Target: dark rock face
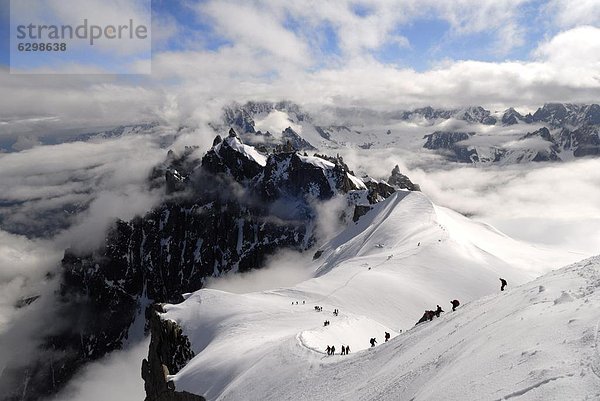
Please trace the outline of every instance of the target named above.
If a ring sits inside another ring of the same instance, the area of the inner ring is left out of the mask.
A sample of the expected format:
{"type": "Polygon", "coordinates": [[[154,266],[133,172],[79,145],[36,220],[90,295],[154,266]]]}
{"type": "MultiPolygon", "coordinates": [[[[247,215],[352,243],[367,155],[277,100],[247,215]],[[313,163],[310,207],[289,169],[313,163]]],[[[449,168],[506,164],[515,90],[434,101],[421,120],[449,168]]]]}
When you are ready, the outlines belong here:
{"type": "Polygon", "coordinates": [[[567,126],[576,127],[595,125],[600,124],[600,105],[596,104],[586,105],[547,103],[533,114],[533,122],[544,122],[553,127],[563,127],[567,126]]]}
{"type": "Polygon", "coordinates": [[[567,151],[571,151],[575,157],[594,156],[600,155],[600,127],[592,125],[585,125],[573,130],[564,127],[560,132],[553,134],[545,127],[533,132],[526,134],[523,139],[538,137],[549,143],[549,149],[538,153],[533,161],[556,161],[560,160],[559,153],[567,151]]]}
{"type": "MultiPolygon", "coordinates": [[[[202,159],[202,167],[212,174],[223,174],[232,176],[237,181],[242,181],[252,179],[261,171],[262,167],[258,162],[250,158],[240,154],[237,148],[244,146],[234,130],[231,129],[227,138],[211,148],[202,159]]],[[[214,141],[217,142],[217,137],[214,141]]]]}
{"type": "Polygon", "coordinates": [[[557,104],[552,103],[546,104],[540,108],[533,114],[533,118],[535,122],[546,122],[552,125],[559,125],[564,122],[568,114],[567,108],[562,104],[557,104]]]}
{"type": "Polygon", "coordinates": [[[523,136],[523,139],[538,137],[546,141],[554,143],[554,140],[551,135],[549,130],[544,127],[536,131],[528,133],[527,134],[523,136]]]}
{"type": "Polygon", "coordinates": [[[567,129],[562,130],[559,135],[560,146],[565,150],[572,150],[575,157],[594,156],[600,155],[600,126],[585,126],[572,131],[567,129]]]}
{"type": "Polygon", "coordinates": [[[392,171],[390,176],[387,181],[391,185],[399,189],[406,189],[412,191],[420,191],[420,186],[414,183],[405,175],[401,173],[398,165],[396,165],[392,171]]]}
{"type": "MultiPolygon", "coordinates": [[[[353,218],[353,222],[357,222],[360,218],[361,217],[367,214],[372,208],[371,206],[363,205],[357,205],[354,210],[353,218]]],[[[315,254],[315,259],[319,257],[315,254]]]]}
{"type": "Polygon", "coordinates": [[[291,147],[296,150],[316,150],[316,148],[298,134],[290,127],[287,127],[282,133],[282,140],[290,144],[291,147]]]}
{"type": "Polygon", "coordinates": [[[435,109],[429,106],[421,108],[418,108],[411,111],[406,111],[398,113],[395,117],[402,120],[409,120],[417,118],[423,118],[427,120],[443,120],[453,118],[473,123],[479,123],[487,125],[494,125],[497,121],[495,117],[491,116],[491,112],[480,106],[474,106],[463,109],[435,109]]]}
{"type": "Polygon", "coordinates": [[[186,178],[198,164],[198,158],[194,156],[194,152],[198,151],[198,147],[192,147],[186,146],[184,150],[181,154],[177,154],[171,150],[168,151],[166,159],[164,162],[153,168],[150,174],[149,180],[151,188],[159,188],[166,184],[167,193],[170,194],[184,189],[186,184],[185,182],[186,178]]]}
{"type": "Polygon", "coordinates": [[[347,166],[335,163],[316,157],[302,156],[294,152],[269,155],[263,174],[259,179],[258,186],[261,190],[264,197],[269,200],[274,200],[278,198],[295,198],[302,197],[323,200],[331,198],[335,192],[345,193],[351,190],[360,189],[354,185],[347,175],[347,166]],[[326,163],[328,167],[324,169],[316,164],[326,163]]]}
{"type": "Polygon", "coordinates": [[[479,123],[487,125],[494,125],[497,121],[495,117],[491,116],[490,111],[485,109],[480,106],[470,107],[456,114],[454,117],[471,123],[479,123]]]}
{"type": "Polygon", "coordinates": [[[233,108],[226,108],[224,111],[224,121],[226,125],[234,127],[241,132],[246,133],[255,133],[255,123],[253,119],[249,113],[244,108],[240,107],[235,107],[233,108]]]}
{"type": "Polygon", "coordinates": [[[542,149],[535,151],[535,156],[529,159],[534,162],[559,161],[560,159],[558,155],[559,149],[557,145],[555,140],[547,128],[544,127],[536,131],[528,133],[521,138],[521,140],[532,138],[538,138],[548,143],[548,147],[546,149],[542,149]]]}
{"type": "Polygon", "coordinates": [[[204,397],[186,392],[179,392],[175,390],[173,383],[167,381],[167,374],[176,374],[190,360],[194,357],[189,340],[182,332],[181,328],[174,322],[162,320],[158,313],[164,313],[160,304],[155,304],[146,308],[146,319],[151,338],[148,355],[142,362],[141,374],[143,379],[146,393],[146,401],[205,401],[204,397]]]}
{"type": "Polygon", "coordinates": [[[324,130],[323,127],[317,126],[315,126],[316,131],[318,132],[320,136],[327,140],[331,140],[331,136],[330,133],[324,130]]]}
{"type": "Polygon", "coordinates": [[[503,115],[501,121],[503,125],[512,125],[517,124],[520,122],[529,123],[533,123],[533,116],[529,113],[524,116],[511,107],[511,108],[507,109],[503,115]]]}
{"type": "Polygon", "coordinates": [[[456,143],[467,140],[475,133],[459,132],[437,131],[436,132],[423,136],[426,141],[423,147],[429,149],[451,149],[456,143]]]}
{"type": "Polygon", "coordinates": [[[476,150],[468,147],[459,142],[465,141],[472,137],[475,133],[457,132],[437,131],[424,137],[426,141],[423,147],[429,149],[440,150],[450,150],[451,160],[466,163],[471,163],[479,161],[479,157],[476,150]]]}

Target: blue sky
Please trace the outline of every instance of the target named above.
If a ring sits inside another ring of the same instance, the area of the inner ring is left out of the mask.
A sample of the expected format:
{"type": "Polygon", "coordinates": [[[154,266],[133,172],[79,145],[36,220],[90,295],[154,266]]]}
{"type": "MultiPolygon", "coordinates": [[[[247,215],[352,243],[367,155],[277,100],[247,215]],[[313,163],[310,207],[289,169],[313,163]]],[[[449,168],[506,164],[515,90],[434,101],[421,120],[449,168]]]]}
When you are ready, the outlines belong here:
{"type": "MultiPolygon", "coordinates": [[[[233,101],[258,100],[290,100],[302,104],[368,107],[391,110],[426,106],[453,107],[480,105],[496,110],[511,107],[534,110],[545,102],[597,103],[600,93],[600,8],[597,0],[463,0],[457,1],[423,0],[152,0],[152,74],[131,76],[15,76],[0,67],[0,93],[10,94],[0,98],[0,118],[11,120],[21,116],[53,117],[59,126],[87,126],[129,122],[148,116],[182,123],[199,118],[206,106],[219,110],[219,105],[233,101]]],[[[131,0],[65,0],[52,3],[67,15],[76,6],[93,4],[95,15],[107,23],[130,13],[123,10],[131,0]]],[[[0,64],[8,65],[8,0],[0,0],[0,64]]],[[[0,131],[23,132],[31,124],[24,119],[11,125],[0,126],[0,131]]],[[[84,60],[113,65],[119,61],[106,57],[94,59],[89,57],[84,60]]],[[[16,0],[38,2],[47,0],[16,0]]]]}
{"type": "MultiPolygon", "coordinates": [[[[519,5],[518,10],[509,16],[521,31],[521,42],[499,52],[497,44],[502,41],[501,26],[490,24],[490,29],[478,29],[472,32],[459,32],[442,12],[430,11],[411,19],[401,21],[388,28],[388,37],[376,46],[363,48],[363,55],[371,57],[382,63],[424,72],[442,61],[453,60],[474,60],[492,62],[500,62],[506,60],[528,60],[531,53],[543,39],[555,33],[558,29],[545,21],[544,8],[548,3],[543,1],[530,1],[519,5]],[[395,37],[402,37],[401,42],[395,37]]],[[[217,51],[235,43],[234,38],[222,29],[209,13],[204,14],[201,8],[206,1],[192,1],[152,0],[153,18],[157,21],[167,21],[178,29],[168,40],[154,44],[154,52],[194,50],[217,51]]],[[[288,10],[282,23],[283,27],[300,38],[305,37],[310,29],[310,37],[307,42],[311,48],[312,69],[327,65],[328,60],[345,57],[339,41],[344,32],[338,22],[326,17],[319,19],[315,25],[307,29],[307,22],[310,17],[305,14],[297,15],[288,10]]],[[[0,64],[9,65],[7,41],[9,23],[8,0],[0,0],[0,34],[3,39],[0,45],[0,64]]],[[[357,2],[348,4],[349,11],[359,19],[374,18],[376,7],[365,3],[357,2]]],[[[232,17],[231,24],[240,23],[232,17]]],[[[270,7],[267,0],[265,8],[270,7]]],[[[373,24],[378,23],[375,17],[373,24]]]]}
{"type": "MultiPolygon", "coordinates": [[[[428,18],[421,18],[398,24],[392,30],[392,34],[404,36],[408,41],[408,47],[393,40],[388,40],[379,47],[366,51],[379,61],[422,71],[430,68],[441,60],[476,60],[481,61],[528,60],[531,52],[545,36],[551,34],[552,28],[541,22],[539,16],[545,1],[534,1],[523,6],[517,15],[524,28],[524,43],[499,54],[494,45],[497,40],[495,29],[475,33],[459,34],[453,32],[451,25],[445,20],[434,15],[428,18]]],[[[182,36],[188,36],[192,33],[202,37],[202,49],[214,51],[226,46],[230,46],[232,42],[226,34],[221,33],[210,18],[192,10],[187,2],[153,0],[154,17],[170,16],[176,20],[182,36]]],[[[313,44],[317,47],[315,53],[324,58],[341,56],[339,41],[339,33],[330,21],[325,20],[315,28],[311,28],[320,40],[313,44]]],[[[287,15],[283,26],[299,36],[305,27],[302,18],[297,18],[293,15],[287,15]]],[[[352,12],[361,18],[370,17],[373,8],[359,2],[349,5],[352,12]]],[[[166,46],[161,46],[158,50],[182,50],[184,41],[175,36],[166,46]]]]}

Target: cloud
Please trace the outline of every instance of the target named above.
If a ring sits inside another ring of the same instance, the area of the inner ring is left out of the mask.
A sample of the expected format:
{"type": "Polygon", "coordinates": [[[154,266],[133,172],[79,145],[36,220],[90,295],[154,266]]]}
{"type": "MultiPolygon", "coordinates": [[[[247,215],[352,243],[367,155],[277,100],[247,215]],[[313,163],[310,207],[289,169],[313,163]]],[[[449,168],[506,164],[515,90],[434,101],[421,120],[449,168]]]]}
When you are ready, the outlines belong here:
{"type": "Polygon", "coordinates": [[[469,166],[449,168],[425,173],[419,169],[409,172],[409,176],[421,185],[423,192],[427,194],[437,203],[499,227],[509,235],[526,240],[562,248],[584,252],[589,255],[597,253],[597,246],[600,241],[600,176],[600,159],[583,159],[565,163],[549,163],[518,165],[500,167],[476,168],[469,166]]]}
{"type": "Polygon", "coordinates": [[[546,6],[547,13],[560,28],[570,28],[575,26],[588,24],[598,26],[600,23],[600,9],[596,0],[580,0],[576,1],[562,0],[551,0],[546,6]]]}
{"type": "MultiPolygon", "coordinates": [[[[555,65],[565,68],[574,69],[578,68],[584,72],[589,68],[598,68],[600,65],[600,28],[589,26],[581,26],[565,31],[559,33],[550,39],[541,43],[533,54],[540,59],[548,61],[555,65]]],[[[587,74],[580,78],[588,78],[588,82],[582,82],[582,84],[597,85],[600,76],[596,75],[590,76],[587,74]]]]}
{"type": "Polygon", "coordinates": [[[167,16],[162,19],[158,29],[167,41],[175,35],[185,34],[182,49],[155,51],[151,76],[125,80],[115,76],[50,76],[28,77],[9,75],[6,69],[0,71],[0,90],[11,95],[0,98],[0,139],[15,141],[22,136],[19,150],[35,144],[40,133],[65,137],[85,127],[97,127],[155,120],[197,128],[205,124],[208,109],[216,116],[219,107],[232,101],[289,99],[304,104],[347,106],[366,106],[387,110],[427,105],[442,106],[460,106],[478,104],[499,109],[507,107],[534,108],[548,101],[576,102],[596,102],[600,93],[598,44],[600,39],[599,29],[591,26],[577,26],[548,37],[536,45],[529,60],[510,61],[440,60],[424,72],[378,62],[371,53],[391,42],[408,44],[396,28],[428,16],[449,21],[453,40],[467,40],[474,32],[489,31],[497,33],[500,47],[516,47],[523,37],[523,28],[518,17],[525,2],[496,1],[426,2],[419,4],[409,1],[396,5],[384,1],[366,3],[370,11],[363,16],[354,13],[350,3],[315,2],[310,8],[295,2],[264,2],[264,7],[228,2],[204,2],[192,8],[203,23],[214,24],[214,28],[228,40],[216,49],[200,48],[187,38],[187,30],[178,29],[167,16]],[[330,36],[340,50],[322,48],[330,36]]]}
{"type": "Polygon", "coordinates": [[[55,267],[62,257],[62,250],[57,249],[51,242],[40,240],[30,240],[23,236],[16,235],[0,230],[0,264],[1,268],[0,273],[0,334],[4,333],[9,328],[11,320],[19,313],[13,306],[24,296],[30,296],[37,295],[43,288],[42,283],[46,274],[55,271],[55,267]]]}
{"type": "Polygon", "coordinates": [[[491,224],[512,237],[569,251],[576,251],[590,256],[596,254],[600,243],[600,159],[585,158],[563,163],[533,163],[510,165],[475,166],[448,162],[436,154],[425,152],[416,152],[395,148],[362,150],[342,149],[336,150],[359,176],[366,173],[377,179],[387,179],[393,167],[398,164],[401,172],[405,174],[415,183],[419,184],[422,190],[434,203],[457,211],[474,219],[491,224]]]}
{"type": "Polygon", "coordinates": [[[280,135],[286,128],[290,127],[296,132],[301,135],[302,131],[302,127],[298,124],[294,124],[288,117],[286,113],[277,110],[273,110],[266,116],[262,119],[255,119],[255,129],[264,132],[268,131],[274,135],[280,135]]]}
{"type": "Polygon", "coordinates": [[[302,253],[286,250],[278,253],[268,258],[265,266],[259,269],[244,273],[228,274],[218,278],[210,278],[205,284],[205,288],[209,288],[221,290],[239,294],[292,286],[308,279],[312,276],[313,271],[308,268],[313,253],[302,253]]]}
{"type": "Polygon", "coordinates": [[[141,377],[141,360],[147,357],[149,342],[149,338],[123,350],[115,351],[108,356],[87,366],[69,382],[68,386],[51,400],[55,401],[103,401],[109,399],[115,401],[121,401],[140,400],[145,398],[144,383],[141,377]]]}
{"type": "Polygon", "coordinates": [[[267,7],[259,8],[243,3],[227,1],[199,3],[198,10],[204,17],[211,17],[222,35],[241,45],[266,51],[283,61],[290,62],[298,65],[305,66],[309,64],[309,51],[305,43],[292,32],[284,28],[280,20],[283,17],[267,7]]]}
{"type": "Polygon", "coordinates": [[[107,225],[116,218],[129,218],[150,208],[162,196],[157,191],[149,191],[147,181],[151,168],[166,158],[166,150],[160,148],[154,138],[142,135],[133,135],[115,139],[92,142],[77,142],[37,147],[16,153],[0,155],[0,198],[5,206],[0,209],[0,220],[4,229],[35,236],[49,236],[75,223],[70,231],[62,233],[59,238],[65,246],[80,245],[84,242],[98,241],[107,225]]]}

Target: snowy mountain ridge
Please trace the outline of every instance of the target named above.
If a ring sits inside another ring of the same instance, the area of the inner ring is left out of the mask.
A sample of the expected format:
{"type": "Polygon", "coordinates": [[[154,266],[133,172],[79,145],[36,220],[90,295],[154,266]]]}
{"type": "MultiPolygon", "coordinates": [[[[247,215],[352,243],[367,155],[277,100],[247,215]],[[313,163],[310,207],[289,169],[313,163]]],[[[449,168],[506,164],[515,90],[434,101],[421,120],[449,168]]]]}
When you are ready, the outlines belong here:
{"type": "Polygon", "coordinates": [[[235,103],[224,109],[222,122],[213,124],[218,129],[232,125],[247,142],[266,149],[287,144],[297,149],[356,148],[364,149],[394,147],[415,151],[428,149],[447,157],[451,161],[479,164],[499,163],[508,164],[547,161],[567,161],[575,157],[596,156],[600,155],[600,106],[596,104],[583,105],[573,104],[547,103],[531,114],[522,115],[512,107],[503,112],[492,112],[480,106],[473,106],[460,109],[442,109],[427,107],[406,111],[379,112],[360,108],[343,109],[339,108],[324,108],[311,115],[295,103],[287,102],[249,102],[243,105],[235,103]],[[529,139],[541,130],[549,130],[547,136],[537,135],[536,141],[529,139]]]}
{"type": "MultiPolygon", "coordinates": [[[[162,306],[161,319],[177,325],[189,340],[193,357],[184,367],[168,376],[176,390],[201,395],[209,400],[340,400],[354,398],[369,400],[468,400],[508,399],[520,394],[539,395],[536,389],[559,380],[582,399],[597,393],[598,354],[584,349],[580,341],[593,345],[598,328],[593,305],[598,299],[598,258],[581,264],[581,273],[574,267],[538,279],[541,284],[526,282],[581,256],[554,252],[515,241],[488,226],[473,222],[455,212],[436,206],[418,192],[397,192],[319,249],[320,255],[309,268],[314,277],[293,287],[238,294],[207,288],[188,295],[182,304],[162,306]],[[544,341],[551,326],[535,314],[556,312],[560,335],[544,341]],[[437,303],[446,311],[441,317],[412,328],[425,309],[434,309],[437,303]],[[351,355],[327,356],[324,349],[329,345],[350,345],[351,355]],[[581,366],[572,355],[561,359],[568,349],[577,349],[586,360],[581,366]],[[509,280],[509,290],[499,295],[499,276],[509,280]],[[459,299],[463,305],[455,312],[449,312],[451,299],[459,299]],[[573,379],[575,366],[587,375],[583,381],[573,379]],[[529,317],[536,325],[519,327],[523,316],[529,317]],[[368,340],[374,336],[380,345],[370,350],[368,340]],[[384,332],[391,333],[392,341],[382,345],[384,332]],[[532,333],[530,340],[520,341],[523,331],[532,333]],[[576,320],[566,323],[568,314],[575,313],[576,320]],[[316,311],[314,306],[323,306],[323,312],[316,311]],[[485,382],[485,389],[474,383],[485,382]],[[511,338],[520,345],[507,343],[511,338]]],[[[563,399],[564,392],[545,399],[563,399]]]]}

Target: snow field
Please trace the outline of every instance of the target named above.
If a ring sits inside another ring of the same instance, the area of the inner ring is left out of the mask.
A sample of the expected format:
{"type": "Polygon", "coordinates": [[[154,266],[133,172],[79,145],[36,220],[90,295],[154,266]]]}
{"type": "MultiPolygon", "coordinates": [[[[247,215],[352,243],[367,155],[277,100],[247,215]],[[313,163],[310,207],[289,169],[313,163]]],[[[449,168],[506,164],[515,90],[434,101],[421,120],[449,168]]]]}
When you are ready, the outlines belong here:
{"type": "Polygon", "coordinates": [[[192,294],[181,304],[167,306],[163,317],[177,322],[189,338],[196,356],[182,370],[172,377],[177,389],[204,395],[208,400],[342,400],[346,399],[399,400],[497,400],[539,394],[564,382],[570,388],[580,381],[575,370],[577,352],[587,357],[585,386],[577,394],[588,394],[600,368],[599,356],[574,345],[581,344],[583,332],[588,329],[587,348],[597,341],[590,326],[594,302],[599,297],[592,291],[580,298],[575,286],[585,287],[584,279],[571,272],[568,278],[551,274],[544,281],[544,291],[536,284],[515,287],[577,258],[577,254],[560,254],[513,240],[487,225],[476,223],[452,211],[435,206],[424,194],[400,192],[375,206],[372,211],[320,248],[324,253],[310,267],[315,277],[296,286],[255,293],[240,294],[204,289],[192,294]],[[412,328],[426,309],[435,309],[437,303],[446,311],[441,317],[412,328]],[[499,276],[508,280],[508,291],[499,293],[499,276]],[[451,312],[450,300],[457,298],[462,304],[456,312],[451,312]],[[326,345],[336,345],[336,356],[326,356],[326,345]],[[339,356],[342,345],[350,345],[351,355],[339,356]],[[370,350],[370,337],[377,337],[378,346],[370,350]],[[392,340],[384,344],[384,331],[391,332],[392,340]],[[570,314],[581,315],[569,324],[570,314]],[[315,312],[314,305],[323,306],[323,312],[315,312]],[[332,311],[337,308],[340,316],[333,316],[332,311]]]}

